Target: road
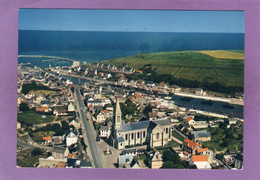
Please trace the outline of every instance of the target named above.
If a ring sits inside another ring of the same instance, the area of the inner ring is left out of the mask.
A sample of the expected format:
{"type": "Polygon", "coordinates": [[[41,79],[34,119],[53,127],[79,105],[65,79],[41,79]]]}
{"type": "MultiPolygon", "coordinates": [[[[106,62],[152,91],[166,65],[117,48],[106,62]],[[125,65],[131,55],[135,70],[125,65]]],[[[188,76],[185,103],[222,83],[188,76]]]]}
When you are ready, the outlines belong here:
{"type": "Polygon", "coordinates": [[[93,131],[94,128],[92,122],[91,117],[88,111],[85,114],[86,110],[84,109],[86,109],[81,95],[78,86],[75,86],[75,93],[77,97],[76,98],[78,105],[80,116],[82,119],[84,129],[86,133],[88,145],[88,148],[90,148],[90,152],[89,157],[91,157],[93,161],[95,168],[101,168],[103,167],[98,148],[96,142],[96,136],[94,132],[93,131]]]}
{"type": "Polygon", "coordinates": [[[29,144],[23,141],[18,138],[17,139],[17,144],[24,147],[25,148],[38,148],[47,150],[52,151],[53,151],[53,147],[46,146],[42,145],[39,145],[34,142],[31,142],[31,144],[29,144]]]}

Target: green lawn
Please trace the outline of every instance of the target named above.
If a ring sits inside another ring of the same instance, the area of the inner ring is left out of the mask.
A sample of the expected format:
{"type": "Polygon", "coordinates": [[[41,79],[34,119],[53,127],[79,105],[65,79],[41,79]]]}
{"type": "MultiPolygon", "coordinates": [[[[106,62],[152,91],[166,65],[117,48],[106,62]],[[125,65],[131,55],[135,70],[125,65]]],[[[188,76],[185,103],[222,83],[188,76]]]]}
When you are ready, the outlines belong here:
{"type": "Polygon", "coordinates": [[[42,118],[40,114],[38,114],[34,111],[32,110],[28,110],[30,111],[21,112],[23,113],[18,113],[18,121],[27,125],[29,125],[45,123],[51,122],[51,121],[55,118],[50,115],[46,115],[46,118],[42,118]]]}
{"type": "Polygon", "coordinates": [[[184,138],[177,133],[176,131],[172,131],[172,136],[173,136],[181,141],[184,141],[184,138]]]}

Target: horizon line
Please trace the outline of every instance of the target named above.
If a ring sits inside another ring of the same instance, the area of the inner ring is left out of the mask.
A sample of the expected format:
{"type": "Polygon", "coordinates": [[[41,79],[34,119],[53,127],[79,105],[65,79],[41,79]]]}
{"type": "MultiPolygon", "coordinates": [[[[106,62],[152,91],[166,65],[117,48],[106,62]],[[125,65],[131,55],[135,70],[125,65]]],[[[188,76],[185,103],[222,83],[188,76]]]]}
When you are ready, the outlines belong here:
{"type": "Polygon", "coordinates": [[[137,33],[157,33],[155,32],[160,33],[236,33],[245,34],[245,32],[204,32],[190,31],[188,32],[184,31],[186,32],[172,31],[173,32],[165,31],[109,31],[95,30],[97,31],[93,30],[47,30],[31,29],[18,29],[18,31],[46,31],[55,31],[72,32],[127,32],[132,33],[130,32],[137,33]]]}

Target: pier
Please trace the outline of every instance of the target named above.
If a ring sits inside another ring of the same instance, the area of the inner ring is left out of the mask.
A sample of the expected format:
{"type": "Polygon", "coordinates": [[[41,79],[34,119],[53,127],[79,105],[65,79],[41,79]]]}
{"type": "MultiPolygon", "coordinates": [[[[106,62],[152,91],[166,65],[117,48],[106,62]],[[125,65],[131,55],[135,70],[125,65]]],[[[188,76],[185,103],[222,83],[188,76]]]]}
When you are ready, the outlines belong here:
{"type": "Polygon", "coordinates": [[[66,58],[64,58],[53,56],[49,56],[35,55],[18,55],[18,59],[19,57],[23,57],[38,58],[52,58],[47,60],[42,60],[42,62],[46,62],[53,61],[62,60],[74,62],[75,60],[70,59],[66,58]]]}

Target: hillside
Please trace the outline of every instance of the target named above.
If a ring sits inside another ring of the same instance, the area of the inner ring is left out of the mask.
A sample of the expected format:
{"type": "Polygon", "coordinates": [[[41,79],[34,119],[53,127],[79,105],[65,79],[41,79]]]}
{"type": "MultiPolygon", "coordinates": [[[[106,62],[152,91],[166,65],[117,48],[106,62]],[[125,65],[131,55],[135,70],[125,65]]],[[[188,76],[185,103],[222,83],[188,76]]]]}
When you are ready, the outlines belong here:
{"type": "Polygon", "coordinates": [[[237,51],[233,50],[229,51],[225,50],[220,50],[216,51],[185,51],[167,52],[151,53],[137,54],[133,56],[123,57],[105,61],[105,63],[113,64],[119,66],[125,63],[126,64],[133,68],[143,70],[143,72],[151,72],[156,75],[160,77],[167,77],[170,83],[173,79],[172,85],[176,80],[177,84],[187,86],[191,83],[193,87],[202,87],[210,89],[211,86],[218,86],[217,89],[222,88],[226,88],[237,89],[233,91],[239,92],[243,91],[244,77],[244,51],[237,51]],[[186,81],[190,82],[187,85],[186,81]]]}

